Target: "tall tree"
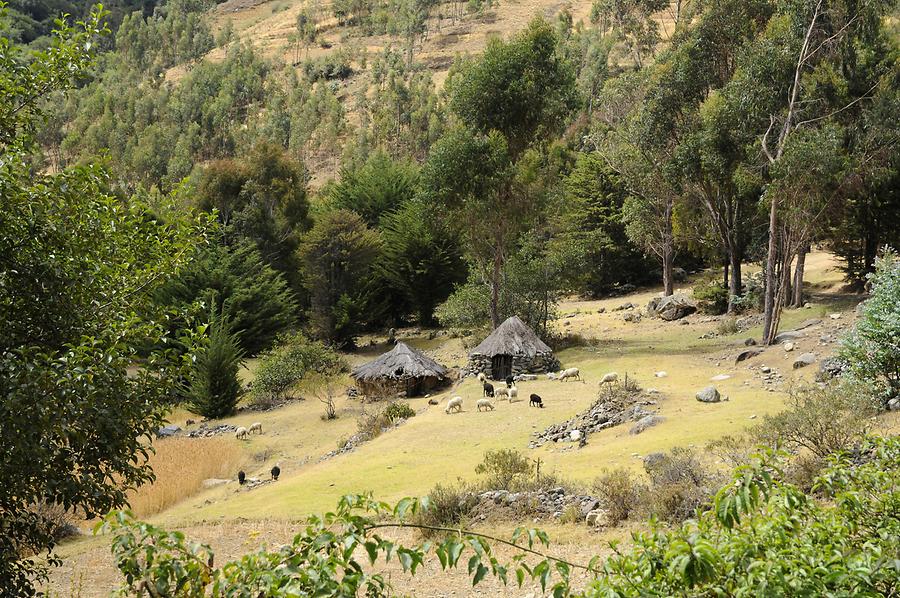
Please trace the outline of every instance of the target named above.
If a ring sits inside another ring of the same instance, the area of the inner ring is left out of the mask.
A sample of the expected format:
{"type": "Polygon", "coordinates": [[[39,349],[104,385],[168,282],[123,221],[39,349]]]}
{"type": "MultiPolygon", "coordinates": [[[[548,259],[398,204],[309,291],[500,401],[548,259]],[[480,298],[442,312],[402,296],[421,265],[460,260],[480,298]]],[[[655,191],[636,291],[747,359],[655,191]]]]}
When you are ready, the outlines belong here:
{"type": "Polygon", "coordinates": [[[507,42],[492,38],[482,57],[463,65],[450,82],[451,108],[463,125],[447,134],[433,149],[424,171],[426,193],[456,212],[452,217],[462,227],[471,256],[491,285],[490,320],[495,327],[499,325],[499,296],[503,264],[513,245],[532,217],[537,198],[530,192],[533,155],[524,160],[531,147],[559,129],[576,102],[573,69],[562,53],[552,27],[542,19],[534,19],[528,28],[507,42]]]}
{"type": "Polygon", "coordinates": [[[32,132],[37,128],[48,94],[68,89],[88,74],[101,30],[101,14],[97,12],[74,28],[61,24],[47,50],[27,53],[0,34],[0,202],[0,324],[0,435],[4,440],[0,456],[0,596],[29,596],[35,594],[35,583],[46,577],[46,566],[60,563],[52,553],[56,538],[36,506],[45,503],[88,518],[125,504],[128,490],[154,479],[147,463],[149,438],[160,424],[164,400],[172,396],[178,366],[163,352],[151,352],[136,373],[131,371],[139,348],[164,336],[149,295],[156,286],[176,273],[199,239],[194,228],[175,217],[165,223],[137,197],[126,203],[110,192],[109,176],[101,169],[89,166],[50,174],[28,167],[29,153],[34,150],[32,132]]]}

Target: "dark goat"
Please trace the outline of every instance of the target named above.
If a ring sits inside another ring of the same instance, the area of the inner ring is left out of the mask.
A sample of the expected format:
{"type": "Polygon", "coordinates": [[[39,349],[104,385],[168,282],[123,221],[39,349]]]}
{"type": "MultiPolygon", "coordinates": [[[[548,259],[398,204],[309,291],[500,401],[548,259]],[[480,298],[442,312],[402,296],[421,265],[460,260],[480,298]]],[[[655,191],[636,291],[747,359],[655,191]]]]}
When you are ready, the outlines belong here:
{"type": "Polygon", "coordinates": [[[271,474],[273,481],[277,481],[280,474],[280,467],[276,464],[271,470],[271,474]]]}
{"type": "Polygon", "coordinates": [[[514,378],[510,375],[511,376],[507,376],[505,380],[507,387],[508,388],[512,387],[514,382],[514,378]]]}
{"type": "Polygon", "coordinates": [[[494,397],[494,386],[486,382],[484,382],[483,385],[483,396],[490,397],[494,397]]]}
{"type": "Polygon", "coordinates": [[[238,473],[238,480],[240,485],[244,485],[245,484],[246,476],[244,471],[240,470],[238,473]]]}
{"type": "Polygon", "coordinates": [[[535,394],[531,394],[530,399],[529,406],[536,406],[542,408],[544,407],[542,399],[539,395],[535,394]]]}

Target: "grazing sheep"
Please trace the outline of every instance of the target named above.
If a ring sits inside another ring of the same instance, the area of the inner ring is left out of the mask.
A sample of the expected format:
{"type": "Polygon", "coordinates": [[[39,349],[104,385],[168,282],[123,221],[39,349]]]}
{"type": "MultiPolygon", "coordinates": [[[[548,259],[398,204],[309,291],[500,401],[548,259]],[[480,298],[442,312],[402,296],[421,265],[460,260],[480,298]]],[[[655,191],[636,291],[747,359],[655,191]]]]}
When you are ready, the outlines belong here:
{"type": "Polygon", "coordinates": [[[580,375],[580,372],[578,368],[572,367],[574,368],[569,368],[562,371],[556,376],[560,381],[572,378],[583,381],[580,375]]]}
{"type": "Polygon", "coordinates": [[[448,401],[445,411],[447,414],[451,413],[451,410],[455,410],[457,412],[461,412],[462,408],[462,403],[463,399],[459,396],[455,396],[448,401]]]}
{"type": "Polygon", "coordinates": [[[255,432],[261,435],[263,432],[262,428],[262,424],[259,422],[255,422],[250,425],[248,429],[248,433],[251,434],[255,432]]]}
{"type": "Polygon", "coordinates": [[[538,376],[533,374],[519,374],[514,377],[514,381],[532,381],[537,380],[538,376]]]}
{"type": "Polygon", "coordinates": [[[494,394],[493,396],[499,399],[505,398],[508,399],[509,397],[509,388],[503,387],[499,387],[494,390],[494,394]]]}
{"type": "Polygon", "coordinates": [[[249,434],[247,428],[241,426],[236,429],[235,434],[236,439],[243,440],[248,439],[249,434]]]}
{"type": "Polygon", "coordinates": [[[518,390],[516,386],[511,386],[511,387],[507,389],[508,393],[508,398],[510,402],[515,402],[518,396],[518,390]]]}
{"type": "Polygon", "coordinates": [[[490,383],[484,382],[483,385],[483,396],[488,397],[495,397],[495,391],[494,387],[490,383]]]}
{"type": "Polygon", "coordinates": [[[513,375],[512,377],[511,375],[506,377],[505,381],[508,388],[513,386],[514,380],[513,375]]]}
{"type": "Polygon", "coordinates": [[[238,480],[240,485],[244,485],[246,480],[246,475],[244,471],[240,470],[238,473],[238,480]]]}
{"type": "Polygon", "coordinates": [[[618,382],[618,374],[615,372],[606,373],[602,378],[599,383],[601,386],[605,384],[612,384],[618,382]]]}
{"type": "Polygon", "coordinates": [[[535,406],[540,408],[544,407],[542,399],[539,395],[535,394],[531,394],[530,399],[529,406],[535,406]]]}
{"type": "Polygon", "coordinates": [[[270,473],[273,481],[277,481],[281,471],[279,466],[277,462],[272,468],[270,473]]]}
{"type": "Polygon", "coordinates": [[[488,399],[484,398],[477,401],[477,410],[480,411],[484,410],[488,410],[492,411],[495,409],[495,405],[488,399]]]}
{"type": "Polygon", "coordinates": [[[486,379],[486,377],[484,373],[483,372],[479,372],[477,375],[477,378],[480,382],[485,383],[486,379]]]}

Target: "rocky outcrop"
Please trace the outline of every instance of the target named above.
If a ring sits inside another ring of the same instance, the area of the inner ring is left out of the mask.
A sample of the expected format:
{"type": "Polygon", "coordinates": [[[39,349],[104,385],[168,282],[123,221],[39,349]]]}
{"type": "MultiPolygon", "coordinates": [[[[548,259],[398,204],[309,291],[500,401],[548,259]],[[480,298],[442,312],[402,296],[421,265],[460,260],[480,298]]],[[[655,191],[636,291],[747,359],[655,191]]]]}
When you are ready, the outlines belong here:
{"type": "Polygon", "coordinates": [[[585,439],[590,434],[628,422],[636,422],[642,419],[655,414],[649,411],[645,407],[655,405],[656,401],[643,399],[643,394],[639,392],[627,397],[615,396],[610,397],[602,396],[597,400],[585,411],[564,422],[554,424],[535,434],[535,438],[529,442],[529,448],[536,448],[548,442],[573,442],[573,437],[578,437],[575,442],[585,439]],[[578,434],[573,435],[577,430],[578,434]]]}
{"type": "Polygon", "coordinates": [[[228,424],[222,424],[210,427],[205,422],[200,424],[200,427],[196,430],[188,432],[187,436],[191,438],[195,438],[210,437],[228,433],[232,434],[237,430],[236,426],[228,424]]]}
{"type": "Polygon", "coordinates": [[[691,299],[684,295],[678,294],[659,298],[654,298],[648,303],[647,310],[648,315],[652,315],[667,321],[671,321],[680,319],[697,311],[697,305],[691,299]]]}
{"type": "Polygon", "coordinates": [[[634,435],[640,434],[648,429],[657,425],[665,421],[665,418],[658,415],[652,414],[644,417],[637,421],[629,430],[629,434],[634,435]]]}
{"type": "Polygon", "coordinates": [[[718,390],[713,386],[709,386],[697,392],[695,396],[697,401],[707,403],[717,403],[721,401],[721,396],[718,390]]]}
{"type": "Polygon", "coordinates": [[[793,363],[793,368],[798,369],[813,364],[816,360],[815,354],[811,353],[802,353],[793,363]]]}
{"type": "Polygon", "coordinates": [[[816,377],[817,381],[824,382],[831,379],[842,376],[847,371],[847,365],[844,361],[837,357],[829,357],[821,360],[816,377]]]}

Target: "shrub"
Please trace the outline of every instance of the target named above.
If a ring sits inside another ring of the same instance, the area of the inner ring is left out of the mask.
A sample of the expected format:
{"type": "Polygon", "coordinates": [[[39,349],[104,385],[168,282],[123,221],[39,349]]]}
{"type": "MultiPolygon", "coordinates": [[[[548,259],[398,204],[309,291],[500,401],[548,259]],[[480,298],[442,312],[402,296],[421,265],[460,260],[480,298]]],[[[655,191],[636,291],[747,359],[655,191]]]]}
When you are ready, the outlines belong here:
{"type": "Polygon", "coordinates": [[[743,276],[743,282],[744,286],[742,295],[732,298],[732,307],[738,313],[746,313],[756,311],[762,311],[763,307],[764,291],[764,286],[763,273],[759,272],[743,276]]]}
{"type": "Polygon", "coordinates": [[[74,523],[74,514],[66,509],[63,505],[54,503],[42,502],[32,506],[29,510],[34,513],[37,514],[46,533],[56,541],[79,534],[79,530],[74,523]]]}
{"type": "MultiPolygon", "coordinates": [[[[477,498],[474,492],[461,481],[456,484],[443,485],[439,483],[429,491],[428,496],[429,502],[427,508],[420,511],[414,515],[413,522],[419,525],[435,527],[463,527],[467,524],[470,514],[477,504],[477,498]]],[[[422,535],[427,538],[440,534],[434,530],[422,529],[422,535]]]]}
{"type": "Polygon", "coordinates": [[[615,525],[624,520],[628,519],[630,515],[638,509],[642,491],[641,486],[632,472],[625,469],[615,469],[611,470],[605,470],[596,479],[593,484],[593,488],[597,493],[602,507],[607,511],[610,524],[615,525]]]}
{"type": "Polygon", "coordinates": [[[350,56],[347,52],[338,51],[313,59],[305,60],[303,64],[303,71],[306,77],[312,82],[321,80],[344,79],[348,78],[353,72],[351,65],[350,56]]]}
{"type": "Polygon", "coordinates": [[[281,337],[278,346],[262,355],[252,386],[254,401],[258,403],[271,403],[284,398],[292,398],[291,392],[304,377],[310,373],[315,373],[327,376],[347,369],[346,362],[332,349],[320,342],[311,340],[299,333],[281,337]]]}
{"type": "Polygon", "coordinates": [[[693,297],[697,300],[698,306],[698,310],[702,313],[714,315],[724,314],[727,310],[728,306],[728,290],[719,280],[706,280],[693,288],[693,297]]]}
{"type": "Polygon", "coordinates": [[[239,340],[237,335],[231,332],[230,324],[227,318],[220,314],[213,317],[207,329],[209,333],[204,346],[199,349],[192,365],[188,393],[191,410],[208,418],[215,419],[232,415],[244,391],[238,377],[238,372],[243,360],[243,352],[239,347],[239,340]]]}
{"type": "Polygon", "coordinates": [[[870,385],[884,402],[900,394],[900,260],[893,251],[886,251],[883,257],[876,261],[876,269],[871,279],[872,295],[862,306],[862,312],[854,330],[843,342],[839,355],[849,366],[849,374],[851,378],[870,385]]]}
{"type": "Polygon", "coordinates": [[[482,462],[476,467],[475,473],[486,476],[484,483],[487,487],[493,490],[513,490],[518,481],[532,477],[533,467],[531,461],[524,455],[518,451],[510,449],[486,450],[482,462]]]}
{"type": "Polygon", "coordinates": [[[384,415],[392,421],[396,421],[402,419],[407,419],[415,416],[416,414],[413,408],[406,402],[391,402],[384,410],[384,415]]]}
{"type": "Polygon", "coordinates": [[[766,416],[762,424],[752,432],[762,443],[795,451],[803,448],[822,458],[853,446],[869,427],[875,407],[863,388],[845,383],[833,382],[824,386],[812,385],[797,386],[790,389],[787,410],[775,416],[766,416]]]}
{"type": "Polygon", "coordinates": [[[728,317],[720,320],[717,326],[717,333],[720,335],[726,336],[738,333],[740,329],[737,324],[737,319],[733,317],[728,317]]]}
{"type": "Polygon", "coordinates": [[[392,402],[383,408],[369,413],[363,411],[358,420],[358,432],[366,438],[371,439],[377,437],[384,431],[395,425],[398,421],[415,416],[415,412],[408,404],[400,402],[392,402]]]}
{"type": "Polygon", "coordinates": [[[645,463],[645,468],[651,481],[644,498],[644,507],[648,512],[662,520],[672,522],[680,522],[694,516],[699,508],[709,503],[714,489],[710,486],[711,476],[692,450],[678,447],[654,461],[645,463]]]}

